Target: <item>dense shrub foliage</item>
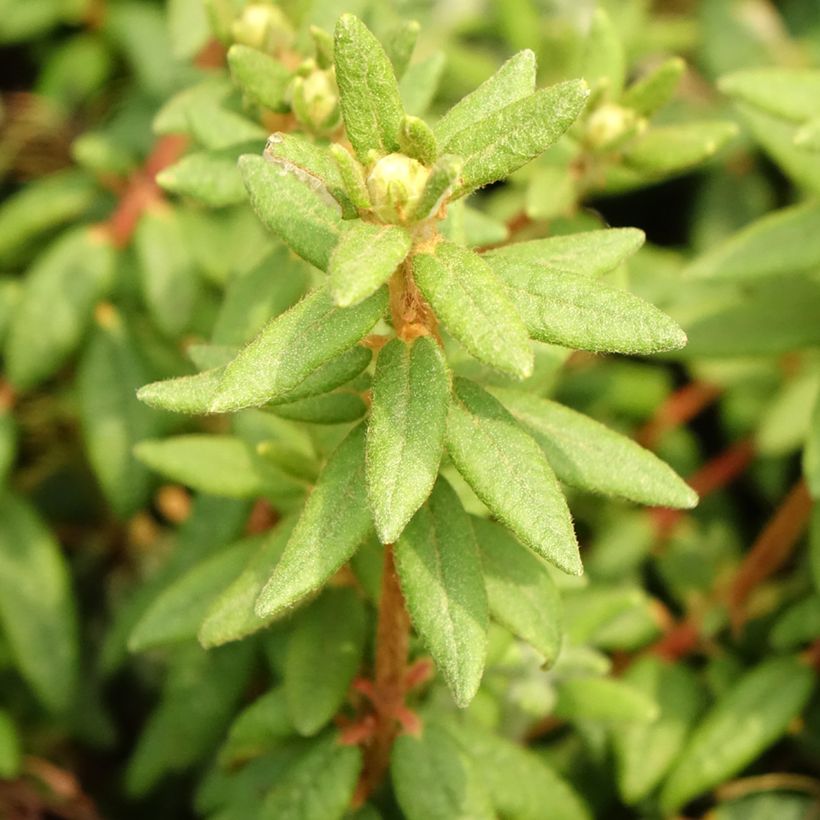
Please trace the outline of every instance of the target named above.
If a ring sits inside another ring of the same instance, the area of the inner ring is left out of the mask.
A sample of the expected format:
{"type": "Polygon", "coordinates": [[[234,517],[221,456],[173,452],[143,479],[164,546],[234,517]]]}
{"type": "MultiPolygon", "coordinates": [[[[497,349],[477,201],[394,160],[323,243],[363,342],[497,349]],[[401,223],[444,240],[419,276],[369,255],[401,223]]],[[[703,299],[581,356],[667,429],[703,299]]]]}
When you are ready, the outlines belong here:
{"type": "Polygon", "coordinates": [[[106,818],[518,820],[685,816],[795,818],[815,816],[820,798],[820,511],[820,224],[820,10],[813,0],[652,2],[284,0],[278,4],[237,0],[8,0],[0,5],[3,70],[0,234],[0,818],[106,818]]]}

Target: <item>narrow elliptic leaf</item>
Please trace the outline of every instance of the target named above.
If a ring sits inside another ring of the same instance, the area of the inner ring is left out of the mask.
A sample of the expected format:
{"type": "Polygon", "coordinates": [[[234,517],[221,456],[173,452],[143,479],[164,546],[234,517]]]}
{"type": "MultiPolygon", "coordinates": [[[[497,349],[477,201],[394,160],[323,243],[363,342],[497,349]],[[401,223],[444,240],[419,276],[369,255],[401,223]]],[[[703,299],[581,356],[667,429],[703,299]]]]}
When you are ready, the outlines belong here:
{"type": "Polygon", "coordinates": [[[397,225],[376,225],[357,220],[341,237],[330,258],[328,269],[330,289],[336,304],[343,307],[354,305],[369,297],[385,283],[404,260],[410,250],[411,238],[407,230],[397,225]]]}
{"type": "Polygon", "coordinates": [[[251,340],[271,318],[279,315],[292,306],[302,297],[307,289],[310,277],[310,269],[308,265],[288,252],[285,247],[279,246],[255,266],[244,272],[236,274],[228,283],[213,329],[212,341],[215,345],[240,346],[251,340]]]}
{"type": "Polygon", "coordinates": [[[485,253],[483,257],[493,266],[516,266],[547,273],[563,273],[591,276],[597,276],[612,270],[638,250],[645,241],[644,232],[633,228],[616,228],[582,232],[511,244],[485,253]]]}
{"type": "Polygon", "coordinates": [[[188,126],[196,142],[211,150],[217,150],[239,145],[246,142],[260,142],[268,136],[265,129],[257,122],[223,105],[216,99],[207,99],[187,111],[188,126]]]}
{"type": "Polygon", "coordinates": [[[558,591],[546,566],[518,543],[502,526],[484,519],[473,518],[472,522],[481,553],[490,612],[493,619],[530,644],[543,655],[547,664],[554,664],[561,646],[561,603],[558,591]]]}
{"type": "Polygon", "coordinates": [[[401,152],[417,160],[427,167],[434,165],[439,153],[436,138],[432,131],[425,121],[415,116],[404,116],[399,133],[399,140],[401,152]]]}
{"type": "Polygon", "coordinates": [[[630,143],[624,151],[624,163],[648,175],[661,175],[680,172],[701,163],[712,156],[739,132],[735,123],[728,121],[695,121],[676,125],[653,127],[630,143]]]}
{"type": "Polygon", "coordinates": [[[747,673],[719,699],[699,723],[665,783],[661,793],[661,805],[664,811],[672,813],[693,798],[732,777],[757,757],[784,734],[792,720],[799,715],[809,700],[815,685],[815,674],[810,667],[794,656],[768,659],[747,673]]]}
{"type": "Polygon", "coordinates": [[[776,117],[798,123],[817,116],[818,107],[817,102],[820,97],[820,70],[782,68],[773,66],[769,67],[747,69],[722,77],[719,82],[719,87],[722,92],[736,100],[746,103],[776,117]]]}
{"type": "Polygon", "coordinates": [[[366,161],[368,152],[374,150],[387,155],[398,148],[398,132],[404,112],[401,103],[397,81],[388,57],[377,39],[358,18],[351,14],[344,14],[337,22],[334,41],[334,52],[337,82],[340,90],[342,111],[347,136],[361,161],[366,161]]]}
{"type": "Polygon", "coordinates": [[[694,674],[686,666],[670,664],[656,657],[644,656],[630,666],[624,676],[624,681],[657,702],[660,711],[658,719],[651,723],[636,723],[619,727],[613,734],[613,740],[617,770],[618,788],[625,802],[632,805],[645,798],[660,782],[681,751],[689,731],[702,707],[703,693],[694,674]]]}
{"type": "Polygon", "coordinates": [[[460,158],[449,154],[443,156],[432,166],[422,194],[412,214],[410,219],[423,220],[437,214],[442,204],[454,189],[457,183],[463,164],[460,158]]]}
{"type": "Polygon", "coordinates": [[[106,236],[83,226],[62,236],[41,255],[25,277],[22,295],[11,317],[4,349],[6,374],[13,385],[21,389],[30,388],[53,373],[77,347],[91,319],[94,304],[111,284],[116,254],[106,236]]]}
{"type": "Polygon", "coordinates": [[[316,424],[335,424],[348,423],[362,418],[367,411],[367,406],[361,395],[351,390],[341,390],[334,392],[305,398],[291,402],[274,404],[269,406],[271,412],[282,418],[316,424]]]}
{"type": "Polygon", "coordinates": [[[361,752],[359,747],[341,744],[334,733],[319,740],[278,778],[260,806],[256,804],[259,820],[339,820],[346,816],[356,785],[362,765],[361,752]]]}
{"type": "Polygon", "coordinates": [[[299,256],[322,270],[326,270],[331,253],[337,242],[342,229],[341,208],[323,186],[317,189],[310,181],[267,160],[263,155],[249,155],[240,156],[239,168],[253,208],[262,223],[282,240],[299,256]]]}
{"type": "Polygon", "coordinates": [[[0,210],[0,259],[5,265],[17,253],[28,246],[37,236],[47,231],[54,231],[62,224],[80,218],[93,202],[96,195],[96,188],[93,178],[84,172],[72,170],[56,173],[30,181],[16,193],[6,198],[0,210]]]}
{"type": "Polygon", "coordinates": [[[174,164],[161,171],[156,178],[159,185],[166,191],[191,197],[211,207],[218,208],[241,203],[247,201],[247,194],[237,164],[239,154],[249,149],[247,145],[219,150],[197,151],[189,154],[174,164]]]}
{"type": "Polygon", "coordinates": [[[620,104],[631,109],[640,115],[648,117],[668,102],[673,96],[686,67],[685,61],[678,57],[673,57],[656,67],[627,88],[621,99],[620,104]]]}
{"type": "Polygon", "coordinates": [[[226,767],[235,766],[258,757],[277,746],[293,735],[293,727],[289,719],[283,687],[279,686],[266,692],[243,709],[232,722],[226,739],[219,750],[219,763],[226,767]]]}
{"type": "Polygon", "coordinates": [[[569,127],[583,110],[589,91],[584,81],[572,80],[544,89],[517,101],[463,130],[447,141],[439,140],[444,152],[460,156],[465,160],[457,195],[462,195],[505,177],[539,155],[557,140],[569,127]]]}
{"type": "Polygon", "coordinates": [[[257,455],[252,445],[236,437],[227,435],[189,434],[153,440],[144,440],[135,446],[134,452],[139,461],[172,480],[206,493],[236,498],[252,498],[270,493],[289,492],[297,496],[303,490],[269,462],[257,455]]]}
{"type": "Polygon", "coordinates": [[[446,241],[437,245],[431,253],[416,253],[412,258],[413,274],[420,291],[430,303],[437,316],[454,337],[476,358],[502,371],[521,378],[529,376],[532,371],[534,358],[526,327],[505,295],[503,286],[495,277],[489,266],[479,256],[464,248],[446,241]]]}
{"type": "Polygon", "coordinates": [[[287,86],[291,78],[291,73],[282,63],[260,50],[241,44],[234,44],[229,48],[227,57],[232,77],[250,99],[257,103],[278,113],[286,113],[289,108],[287,100],[287,86]]]}
{"type": "Polygon", "coordinates": [[[571,517],[560,487],[541,449],[499,402],[474,383],[458,378],[454,399],[449,412],[446,439],[447,448],[455,466],[479,498],[516,536],[523,544],[564,571],[574,575],[581,575],[582,568],[571,517]]]}
{"type": "Polygon", "coordinates": [[[145,212],[139,222],[134,239],[139,268],[143,299],[156,326],[169,337],[177,337],[187,328],[192,320],[199,289],[199,284],[192,254],[187,242],[179,214],[166,205],[145,212]]]}
{"type": "Polygon", "coordinates": [[[436,95],[445,68],[446,60],[445,54],[441,51],[436,51],[425,59],[410,65],[402,77],[399,86],[402,104],[407,114],[420,117],[425,116],[436,95]]]}
{"type": "Polygon", "coordinates": [[[121,317],[112,306],[106,306],[97,310],[97,325],[84,351],[77,375],[79,394],[79,411],[87,453],[95,474],[107,499],[117,513],[123,517],[133,514],[146,500],[151,484],[149,470],[134,458],[133,448],[137,442],[161,433],[158,414],[137,400],[136,390],[146,382],[145,367],[138,354],[138,345],[121,317]]]}
{"type": "Polygon", "coordinates": [[[166,677],[159,705],[152,711],[129,762],[126,773],[126,791],[133,796],[145,795],[167,774],[185,771],[211,754],[228,727],[254,668],[253,645],[245,643],[207,653],[195,645],[182,646],[173,656],[173,663],[166,677]]]}
{"type": "Polygon", "coordinates": [[[304,181],[313,189],[323,193],[327,191],[339,205],[345,218],[353,218],[357,216],[357,212],[347,192],[347,187],[333,153],[326,147],[298,135],[278,132],[269,136],[264,153],[265,158],[286,172],[291,173],[304,181]]]}
{"type": "Polygon", "coordinates": [[[470,521],[454,491],[441,477],[427,502],[408,524],[395,546],[396,568],[411,620],[445,680],[458,707],[467,707],[479,688],[486,656],[488,617],[488,606],[482,573],[481,560],[470,521]]]}
{"type": "Polygon", "coordinates": [[[445,426],[450,397],[450,382],[444,357],[432,337],[421,337],[409,343],[395,338],[379,352],[372,394],[372,401],[367,433],[366,470],[368,497],[377,533],[383,543],[394,543],[410,519],[427,498],[435,482],[443,449],[445,426]]]}
{"type": "Polygon", "coordinates": [[[420,24],[414,20],[402,21],[393,29],[385,40],[385,49],[394,68],[396,76],[400,78],[408,67],[420,30],[420,24]]]}
{"type": "Polygon", "coordinates": [[[336,164],[344,185],[347,195],[355,207],[361,209],[368,209],[372,206],[364,175],[363,168],[347,149],[341,145],[333,143],[330,147],[330,152],[336,164]]]}
{"type": "Polygon", "coordinates": [[[352,431],[331,456],[307,502],[282,556],[257,600],[256,613],[261,618],[271,617],[285,611],[322,586],[353,554],[373,526],[366,500],[364,470],[365,427],[360,425],[352,431]]]}
{"type": "Polygon", "coordinates": [[[580,75],[592,88],[603,88],[610,97],[617,98],[622,90],[626,72],[626,62],[621,35],[611,18],[603,8],[599,7],[594,12],[581,60],[580,75]]]}
{"type": "Polygon", "coordinates": [[[610,722],[627,722],[650,723],[656,720],[659,714],[658,706],[654,700],[636,688],[621,681],[607,678],[588,678],[579,677],[562,680],[557,686],[557,700],[553,711],[557,717],[570,720],[588,720],[610,722]]]}
{"type": "Polygon", "coordinates": [[[697,495],[672,469],[652,453],[625,436],[610,429],[587,416],[553,401],[519,391],[495,388],[493,392],[506,408],[531,434],[543,449],[548,461],[561,481],[586,491],[621,497],[647,505],[689,509],[697,504],[697,495]]]}
{"type": "Polygon", "coordinates": [[[398,737],[391,756],[391,778],[398,803],[407,820],[493,820],[496,815],[478,771],[448,732],[438,724],[427,721],[419,738],[404,733],[398,737]]]}
{"type": "Polygon", "coordinates": [[[11,408],[6,406],[5,402],[0,401],[0,491],[4,487],[11,471],[17,454],[18,438],[18,428],[11,408]]]}
{"type": "Polygon", "coordinates": [[[772,212],[735,233],[726,241],[714,247],[694,261],[686,272],[695,277],[711,277],[723,279],[745,279],[808,271],[820,265],[820,204],[806,203],[772,212]]]}
{"type": "Polygon", "coordinates": [[[225,367],[220,367],[189,376],[185,376],[154,382],[141,387],[137,392],[137,398],[151,407],[176,412],[194,414],[206,414],[211,412],[210,407],[219,386],[225,367]]]}
{"type": "Polygon", "coordinates": [[[518,53],[504,63],[500,69],[474,91],[466,96],[446,113],[435,126],[434,131],[440,145],[447,144],[456,135],[474,127],[476,123],[494,114],[501,109],[533,93],[535,88],[536,70],[536,60],[534,52],[528,49],[518,53]]]}
{"type": "Polygon", "coordinates": [[[333,718],[346,699],[350,685],[362,661],[366,621],[363,601],[350,587],[327,590],[298,616],[288,637],[284,666],[284,688],[291,723],[302,736],[313,736],[333,718]]]}
{"type": "Polygon", "coordinates": [[[465,722],[448,721],[446,729],[470,760],[489,795],[497,816],[519,820],[542,820],[547,809],[551,820],[591,820],[591,814],[585,803],[563,779],[537,754],[482,726],[477,721],[465,722]]]}
{"type": "Polygon", "coordinates": [[[4,710],[0,708],[0,780],[11,780],[17,777],[22,760],[21,745],[17,729],[10,715],[4,710]]]}
{"type": "Polygon", "coordinates": [[[77,680],[79,654],[75,606],[72,596],[68,566],[50,531],[27,503],[10,494],[0,495],[0,621],[13,664],[29,684],[34,693],[50,711],[64,712],[73,702],[77,680]]]}
{"type": "Polygon", "coordinates": [[[495,273],[505,284],[509,298],[524,322],[532,339],[590,351],[648,354],[682,348],[686,343],[686,336],[676,322],[653,305],[628,292],[583,275],[548,271],[502,257],[491,257],[487,260],[495,273]]]}
{"type": "Polygon", "coordinates": [[[820,596],[812,595],[796,602],[787,607],[777,619],[771,629],[769,643],[775,650],[784,651],[791,651],[814,640],[820,632],[820,596]]]}
{"type": "Polygon", "coordinates": [[[356,306],[343,309],[334,305],[327,288],[319,288],[285,313],[271,320],[225,369],[217,393],[210,406],[211,412],[228,412],[280,399],[303,382],[320,367],[350,348],[364,336],[382,316],[387,306],[387,293],[384,287],[356,306]]]}
{"type": "Polygon", "coordinates": [[[199,642],[206,648],[217,646],[246,637],[267,626],[273,618],[260,618],[254,611],[255,602],[282,554],[296,523],[296,516],[291,516],[282,521],[267,535],[236,579],[230,582],[226,579],[227,586],[210,603],[198,633],[199,642]]]}
{"type": "Polygon", "coordinates": [[[283,394],[280,398],[269,403],[273,406],[293,402],[306,398],[325,394],[349,382],[364,371],[368,366],[372,357],[370,349],[361,345],[356,345],[319,367],[295,387],[283,394]]]}
{"type": "Polygon", "coordinates": [[[134,653],[166,645],[194,639],[213,601],[241,573],[251,556],[260,546],[261,538],[253,537],[242,541],[202,560],[181,576],[162,590],[147,609],[131,633],[127,647],[134,653]]]}

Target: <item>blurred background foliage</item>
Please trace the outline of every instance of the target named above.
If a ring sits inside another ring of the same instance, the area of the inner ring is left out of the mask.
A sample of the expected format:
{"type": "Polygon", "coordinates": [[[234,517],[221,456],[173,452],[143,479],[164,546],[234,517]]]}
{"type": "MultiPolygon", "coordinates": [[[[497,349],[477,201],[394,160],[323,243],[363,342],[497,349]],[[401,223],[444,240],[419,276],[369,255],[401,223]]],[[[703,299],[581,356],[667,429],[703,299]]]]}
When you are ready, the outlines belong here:
{"type": "MultiPolygon", "coordinates": [[[[688,348],[654,359],[596,356],[540,345],[536,375],[538,390],[629,434],[671,463],[703,496],[695,512],[650,511],[570,492],[587,574],[582,580],[559,578],[565,642],[554,665],[502,626],[493,626],[487,673],[479,695],[450,735],[429,738],[432,772],[414,763],[358,817],[423,817],[412,796],[436,790],[454,761],[469,758],[501,817],[656,817],[678,812],[721,819],[817,817],[820,797],[820,701],[813,689],[820,658],[820,510],[811,501],[820,496],[820,5],[814,0],[553,0],[460,0],[456,2],[283,1],[276,7],[233,0],[0,0],[0,343],[0,765],[0,817],[342,817],[349,760],[328,756],[328,724],[345,700],[356,667],[317,651],[316,630],[343,613],[366,669],[380,569],[378,549],[363,548],[352,568],[360,596],[342,584],[296,615],[247,639],[205,652],[195,638],[209,606],[271,528],[282,531],[340,432],[340,425],[300,424],[279,415],[245,410],[230,420],[176,418],[137,403],[134,391],[148,381],[194,372],[217,346],[236,347],[303,295],[315,273],[265,233],[246,204],[234,160],[292,121],[319,138],[333,124],[317,27],[329,33],[342,10],[360,14],[404,62],[401,21],[420,21],[419,40],[400,86],[409,113],[435,118],[523,47],[536,51],[540,85],[583,75],[594,89],[587,111],[559,145],[451,214],[452,230],[474,247],[616,225],[642,228],[648,243],[607,277],[674,315],[690,336],[688,348]],[[268,85],[254,89],[226,67],[226,49],[234,42],[275,58],[268,85]],[[161,449],[132,450],[141,440],[206,433],[212,445],[161,449]],[[323,693],[330,707],[304,718],[304,693],[323,693]],[[505,790],[525,772],[529,790],[505,790]]],[[[440,681],[420,689],[413,705],[445,724],[455,711],[440,681]]],[[[468,510],[479,504],[453,476],[468,510]]]]}

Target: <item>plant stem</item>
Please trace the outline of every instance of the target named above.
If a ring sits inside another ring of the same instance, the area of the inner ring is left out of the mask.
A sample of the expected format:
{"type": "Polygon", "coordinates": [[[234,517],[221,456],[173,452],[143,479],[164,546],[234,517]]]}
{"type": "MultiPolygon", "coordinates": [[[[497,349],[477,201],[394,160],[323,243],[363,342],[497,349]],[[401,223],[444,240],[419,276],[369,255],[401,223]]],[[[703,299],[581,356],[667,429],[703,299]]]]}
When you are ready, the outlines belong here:
{"type": "Polygon", "coordinates": [[[363,803],[380,783],[388,768],[391,749],[398,731],[396,715],[404,706],[406,691],[406,681],[410,626],[409,620],[395,567],[392,545],[386,545],[377,631],[376,635],[374,695],[375,725],[371,741],[366,748],[362,775],[357,792],[357,803],[363,803]]]}

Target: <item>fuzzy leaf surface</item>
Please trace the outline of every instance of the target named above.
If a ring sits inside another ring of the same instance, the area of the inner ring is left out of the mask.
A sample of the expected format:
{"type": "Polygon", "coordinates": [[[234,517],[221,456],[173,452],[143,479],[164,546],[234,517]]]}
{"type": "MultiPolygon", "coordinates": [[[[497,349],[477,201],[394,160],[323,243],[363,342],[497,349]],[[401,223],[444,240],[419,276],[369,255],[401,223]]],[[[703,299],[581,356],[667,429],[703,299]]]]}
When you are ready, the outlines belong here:
{"type": "Polygon", "coordinates": [[[230,47],[227,57],[232,77],[245,93],[255,102],[278,113],[286,113],[288,109],[286,91],[292,75],[283,64],[258,49],[236,43],[230,47]]]}

